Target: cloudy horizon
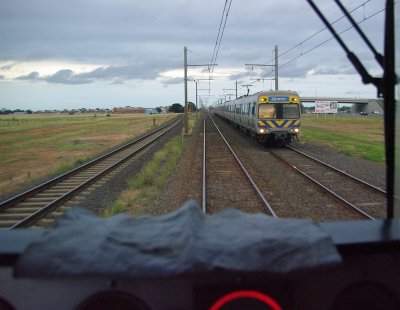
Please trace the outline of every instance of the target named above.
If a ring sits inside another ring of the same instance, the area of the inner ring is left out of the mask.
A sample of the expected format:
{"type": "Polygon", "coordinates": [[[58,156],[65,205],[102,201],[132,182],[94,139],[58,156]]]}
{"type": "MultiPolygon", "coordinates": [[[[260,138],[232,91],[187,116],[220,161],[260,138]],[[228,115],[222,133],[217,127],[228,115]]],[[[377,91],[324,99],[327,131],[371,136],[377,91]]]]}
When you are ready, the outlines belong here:
{"type": "MultiPolygon", "coordinates": [[[[171,105],[176,102],[183,103],[183,47],[188,46],[188,64],[206,64],[211,62],[225,1],[177,0],[168,1],[152,0],[145,2],[123,0],[57,1],[53,0],[15,1],[0,0],[2,4],[0,31],[2,42],[0,49],[0,108],[19,109],[111,108],[117,106],[137,106],[150,107],[171,105]]],[[[260,64],[273,64],[275,44],[279,49],[279,88],[299,91],[301,96],[328,96],[376,98],[376,88],[371,85],[364,85],[343,51],[327,30],[320,31],[325,27],[306,1],[265,1],[261,0],[243,1],[233,0],[230,9],[211,81],[199,80],[198,89],[204,103],[210,104],[231,93],[236,81],[241,85],[252,84],[251,92],[274,88],[271,67],[254,66],[245,68],[245,63],[260,64]]],[[[384,1],[373,0],[349,1],[342,0],[355,19],[379,52],[383,50],[383,39],[384,1]]],[[[382,72],[368,49],[352,28],[340,34],[346,43],[359,57],[371,75],[380,76],[382,72]]],[[[351,26],[333,1],[315,1],[330,21],[339,33],[351,26]]],[[[207,67],[189,67],[189,79],[205,79],[211,76],[207,67]]],[[[189,101],[195,102],[195,83],[189,82],[189,101]]],[[[246,87],[239,87],[239,96],[247,92],[246,87]]]]}

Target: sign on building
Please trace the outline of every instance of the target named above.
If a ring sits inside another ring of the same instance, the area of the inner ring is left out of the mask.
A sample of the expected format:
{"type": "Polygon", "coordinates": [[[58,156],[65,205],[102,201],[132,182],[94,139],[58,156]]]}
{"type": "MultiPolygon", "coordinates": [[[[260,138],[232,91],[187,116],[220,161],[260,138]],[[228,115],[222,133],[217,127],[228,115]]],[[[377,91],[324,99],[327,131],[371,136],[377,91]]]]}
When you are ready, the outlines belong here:
{"type": "Polygon", "coordinates": [[[315,113],[338,113],[338,102],[336,101],[315,101],[315,113]]]}

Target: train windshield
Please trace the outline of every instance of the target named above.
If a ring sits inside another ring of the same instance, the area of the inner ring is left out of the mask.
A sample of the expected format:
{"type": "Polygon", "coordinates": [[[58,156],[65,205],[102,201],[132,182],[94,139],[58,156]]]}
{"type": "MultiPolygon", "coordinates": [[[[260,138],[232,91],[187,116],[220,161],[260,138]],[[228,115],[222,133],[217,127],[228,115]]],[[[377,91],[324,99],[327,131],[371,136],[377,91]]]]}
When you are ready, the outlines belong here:
{"type": "Polygon", "coordinates": [[[278,119],[295,118],[299,118],[299,113],[300,109],[298,104],[271,104],[267,103],[269,104],[260,104],[259,107],[259,118],[278,119]]]}

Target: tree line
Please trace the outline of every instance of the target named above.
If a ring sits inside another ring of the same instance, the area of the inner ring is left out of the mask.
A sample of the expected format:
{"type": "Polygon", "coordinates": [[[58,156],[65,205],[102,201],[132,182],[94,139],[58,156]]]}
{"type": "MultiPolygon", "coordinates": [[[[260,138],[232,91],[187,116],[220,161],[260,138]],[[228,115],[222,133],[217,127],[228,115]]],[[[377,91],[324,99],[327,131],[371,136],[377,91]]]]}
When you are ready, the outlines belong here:
{"type": "MultiPolygon", "coordinates": [[[[184,106],[179,103],[175,103],[171,105],[168,111],[174,113],[183,113],[184,111],[184,106]]],[[[192,102],[188,102],[188,112],[196,112],[197,110],[196,105],[192,102]]]]}

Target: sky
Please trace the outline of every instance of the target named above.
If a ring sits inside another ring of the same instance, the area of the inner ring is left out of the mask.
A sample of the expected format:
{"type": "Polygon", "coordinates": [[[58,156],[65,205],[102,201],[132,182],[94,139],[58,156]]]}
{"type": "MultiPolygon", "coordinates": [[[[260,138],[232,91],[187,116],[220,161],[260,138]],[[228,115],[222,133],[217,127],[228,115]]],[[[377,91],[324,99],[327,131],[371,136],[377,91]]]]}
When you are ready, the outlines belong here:
{"type": "MultiPolygon", "coordinates": [[[[219,100],[232,98],[237,80],[239,96],[246,94],[248,84],[251,93],[274,88],[273,72],[274,48],[278,47],[279,89],[296,90],[302,96],[330,96],[352,98],[377,98],[376,88],[371,85],[364,85],[342,49],[322,23],[306,0],[146,0],[0,0],[0,109],[56,110],[86,108],[109,108],[126,106],[147,107],[167,106],[176,103],[184,103],[184,46],[188,48],[188,65],[205,65],[215,62],[218,66],[189,66],[188,71],[188,100],[196,103],[195,84],[192,80],[198,80],[199,103],[211,105],[219,100]],[[214,53],[218,37],[221,41],[216,58],[214,53]]],[[[345,7],[350,11],[378,52],[383,53],[384,13],[385,0],[341,0],[345,7]]],[[[340,35],[346,44],[358,57],[371,75],[381,76],[382,72],[373,55],[354,29],[349,29],[340,35]]],[[[333,0],[313,0],[339,33],[351,26],[333,0]]]]}

